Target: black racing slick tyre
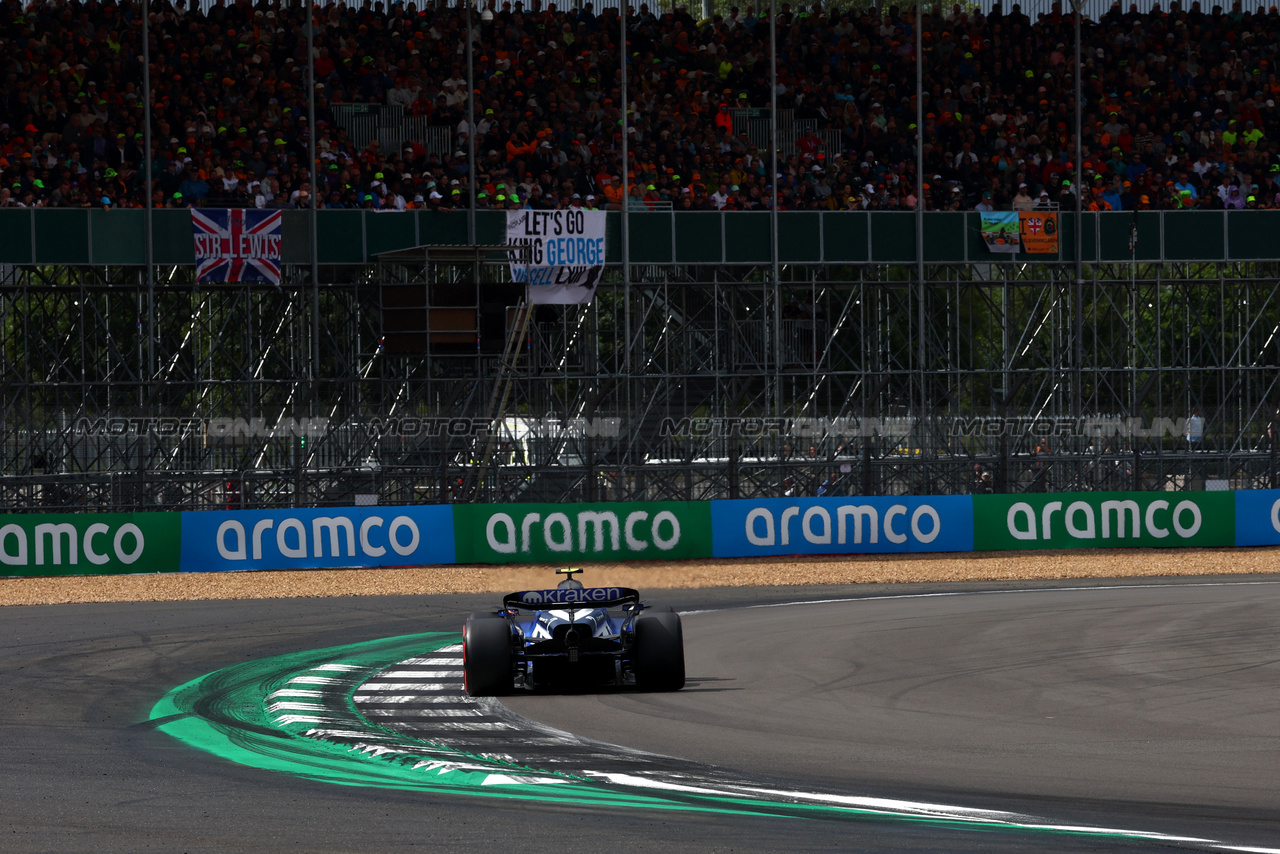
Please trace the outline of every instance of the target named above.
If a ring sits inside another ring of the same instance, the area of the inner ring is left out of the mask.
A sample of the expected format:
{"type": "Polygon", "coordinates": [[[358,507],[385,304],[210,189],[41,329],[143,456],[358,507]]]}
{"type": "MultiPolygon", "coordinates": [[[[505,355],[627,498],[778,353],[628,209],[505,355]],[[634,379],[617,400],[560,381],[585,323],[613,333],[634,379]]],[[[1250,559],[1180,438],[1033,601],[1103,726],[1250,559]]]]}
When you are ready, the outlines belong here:
{"type": "Polygon", "coordinates": [[[675,691],[683,688],[686,681],[682,629],[679,615],[673,612],[645,613],[636,619],[635,628],[634,655],[636,687],[645,691],[675,691]]]}
{"type": "Polygon", "coordinates": [[[511,640],[511,624],[501,617],[473,615],[463,626],[463,654],[464,690],[471,696],[501,696],[509,694],[513,687],[511,640]]]}

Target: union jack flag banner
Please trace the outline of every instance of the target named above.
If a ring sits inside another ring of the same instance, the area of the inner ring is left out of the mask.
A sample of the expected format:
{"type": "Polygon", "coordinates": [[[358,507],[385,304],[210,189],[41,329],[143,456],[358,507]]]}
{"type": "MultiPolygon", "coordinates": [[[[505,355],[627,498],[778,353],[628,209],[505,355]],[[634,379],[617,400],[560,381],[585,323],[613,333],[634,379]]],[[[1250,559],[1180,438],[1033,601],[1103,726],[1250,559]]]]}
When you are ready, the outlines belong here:
{"type": "Polygon", "coordinates": [[[282,212],[239,209],[193,209],[194,251],[199,282],[263,282],[278,285],[280,280],[282,212]]]}

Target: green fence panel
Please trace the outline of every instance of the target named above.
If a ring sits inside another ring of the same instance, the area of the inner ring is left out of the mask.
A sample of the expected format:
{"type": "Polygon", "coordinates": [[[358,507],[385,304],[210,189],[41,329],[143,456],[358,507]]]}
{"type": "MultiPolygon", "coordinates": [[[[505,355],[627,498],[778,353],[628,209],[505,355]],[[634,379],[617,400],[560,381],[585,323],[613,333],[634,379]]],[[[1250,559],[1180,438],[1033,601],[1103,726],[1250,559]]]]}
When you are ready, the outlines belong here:
{"type": "Polygon", "coordinates": [[[1169,260],[1209,261],[1226,260],[1226,220],[1223,212],[1213,211],[1172,211],[1163,213],[1164,257],[1169,260]]]}
{"type": "Polygon", "coordinates": [[[907,212],[887,212],[871,215],[872,261],[878,263],[909,263],[915,261],[915,214],[907,212]]]}
{"type": "Polygon", "coordinates": [[[36,256],[42,263],[87,265],[91,263],[89,239],[89,218],[87,209],[46,209],[36,218],[35,231],[36,256]]]}
{"type": "Polygon", "coordinates": [[[389,212],[367,212],[365,217],[366,251],[370,261],[381,253],[414,248],[419,245],[417,229],[417,218],[411,213],[389,212]]]}
{"type": "MultiPolygon", "coordinates": [[[[1084,262],[1280,260],[1280,242],[1273,237],[1280,225],[1280,211],[1209,212],[1205,211],[1084,213],[1081,239],[1084,262]]],[[[40,209],[0,211],[0,264],[143,264],[145,213],[135,210],[40,209]]],[[[638,212],[630,215],[630,247],[634,263],[759,264],[770,261],[771,216],[761,212],[638,212]]],[[[911,212],[824,212],[790,211],[777,214],[781,263],[913,263],[915,259],[915,214],[911,212]]],[[[326,264],[365,264],[383,252],[425,245],[467,245],[467,211],[394,214],[359,210],[328,210],[317,213],[319,261],[326,264]]],[[[929,212],[925,219],[925,260],[929,263],[993,262],[1070,264],[1075,252],[1074,213],[1060,213],[1060,251],[1057,255],[990,254],[982,243],[976,212],[929,212]]],[[[158,264],[191,265],[194,261],[190,211],[183,209],[160,209],[153,212],[154,258],[158,264]]],[[[285,211],[283,226],[283,263],[304,265],[310,261],[309,212],[285,211]]],[[[506,243],[505,211],[476,211],[476,243],[486,246],[506,243]]],[[[621,215],[611,212],[605,235],[609,263],[621,261],[621,215]]]]}
{"type": "Polygon", "coordinates": [[[628,216],[629,238],[632,263],[672,263],[672,253],[673,215],[653,212],[632,213],[628,216]]]}
{"type": "Polygon", "coordinates": [[[157,209],[152,212],[153,242],[153,256],[157,264],[191,265],[195,263],[192,217],[190,211],[185,209],[157,209]]]}
{"type": "Polygon", "coordinates": [[[319,262],[331,264],[363,264],[366,258],[364,244],[364,218],[366,214],[362,211],[334,210],[324,212],[324,216],[318,218],[317,231],[319,262]]]}
{"type": "Polygon", "coordinates": [[[493,245],[506,244],[507,238],[506,211],[476,211],[476,243],[480,245],[493,245]]]}
{"type": "Polygon", "coordinates": [[[1280,251],[1280,211],[1252,211],[1231,211],[1226,214],[1228,225],[1228,241],[1227,250],[1232,260],[1275,259],[1280,251]]]}
{"type": "MultiPolygon", "coordinates": [[[[675,243],[676,261],[680,263],[720,263],[724,256],[724,246],[736,229],[743,227],[746,223],[733,222],[737,217],[723,217],[716,213],[704,212],[693,212],[681,215],[679,228],[675,229],[675,243]]],[[[640,219],[654,214],[636,214],[629,219],[633,225],[640,219]]]]}
{"type": "Polygon", "coordinates": [[[569,564],[582,561],[708,558],[712,553],[710,502],[636,502],[624,503],[453,505],[457,563],[554,563],[569,564]]]}
{"type": "Polygon", "coordinates": [[[610,212],[606,216],[606,230],[605,234],[606,264],[621,264],[622,254],[621,213],[610,212]]]}
{"type": "Polygon", "coordinates": [[[34,211],[30,209],[0,209],[0,263],[11,264],[29,264],[35,260],[33,233],[34,211]]]}
{"type": "Polygon", "coordinates": [[[836,211],[822,214],[823,240],[824,259],[828,263],[866,263],[870,257],[868,212],[836,211]]]}
{"type": "Polygon", "coordinates": [[[89,220],[92,259],[94,264],[144,265],[146,257],[145,236],[145,211],[137,209],[90,209],[89,220]]]}
{"type": "Polygon", "coordinates": [[[90,575],[159,572],[177,572],[179,567],[181,530],[180,512],[166,513],[74,514],[28,514],[0,516],[0,575],[27,576],[90,575]]]}
{"type": "Polygon", "coordinates": [[[1158,261],[1161,256],[1162,247],[1161,214],[1155,211],[1124,211],[1101,214],[1102,222],[1099,251],[1101,261],[1158,261]]]}
{"type": "MultiPolygon", "coordinates": [[[[311,231],[309,211],[294,210],[282,212],[281,237],[281,246],[282,264],[308,265],[311,259],[311,231]]],[[[317,211],[317,229],[318,233],[322,214],[317,211]]]]}
{"type": "Polygon", "coordinates": [[[1138,211],[1134,213],[1136,229],[1135,235],[1136,241],[1130,256],[1136,261],[1158,261],[1162,257],[1164,242],[1164,237],[1162,229],[1162,218],[1159,212],[1153,211],[1138,211]]]}
{"type": "Polygon", "coordinates": [[[468,243],[468,228],[467,213],[463,211],[445,211],[425,210],[417,213],[418,224],[417,237],[420,245],[464,245],[468,243]]]}
{"type": "MultiPolygon", "coordinates": [[[[1098,259],[1099,246],[1098,246],[1100,225],[1099,221],[1101,214],[1094,212],[1084,212],[1083,217],[1083,230],[1081,242],[1082,246],[1081,252],[1084,263],[1095,263],[1098,259]]],[[[1074,244],[1070,253],[1074,259],[1074,244]]]]}
{"type": "MultiPolygon", "coordinates": [[[[724,216],[724,258],[725,262],[750,263],[768,263],[771,259],[772,223],[770,214],[758,212],[734,212],[724,216]]],[[[676,218],[681,227],[676,230],[679,237],[684,221],[691,214],[681,214],[676,218]]]]}
{"type": "Polygon", "coordinates": [[[1186,546],[1213,547],[1235,545],[1235,498],[1231,492],[1119,492],[974,496],[975,551],[1023,549],[1116,547],[1121,546],[1168,547],[1186,546]]]}
{"type": "MultiPolygon", "coordinates": [[[[965,253],[965,234],[972,218],[969,214],[957,216],[949,213],[930,212],[924,215],[924,261],[929,262],[939,262],[963,260],[965,253]]],[[[977,222],[973,221],[972,226],[977,229],[977,222]]]]}
{"type": "Polygon", "coordinates": [[[1128,211],[1098,213],[1098,261],[1105,262],[1130,260],[1131,255],[1130,244],[1131,234],[1136,222],[1134,212],[1128,211]]]}
{"type": "Polygon", "coordinates": [[[792,212],[778,218],[779,250],[779,260],[784,263],[819,263],[822,259],[822,214],[815,212],[792,212]]]}

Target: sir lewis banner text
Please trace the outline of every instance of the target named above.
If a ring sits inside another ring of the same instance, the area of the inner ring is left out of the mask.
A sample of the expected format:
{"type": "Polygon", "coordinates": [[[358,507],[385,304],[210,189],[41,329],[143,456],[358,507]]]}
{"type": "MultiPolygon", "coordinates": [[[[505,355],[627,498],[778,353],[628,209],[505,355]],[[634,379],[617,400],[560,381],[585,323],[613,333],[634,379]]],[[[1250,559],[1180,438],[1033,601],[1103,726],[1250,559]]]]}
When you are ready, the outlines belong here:
{"type": "Polygon", "coordinates": [[[279,285],[282,244],[282,212],[236,209],[192,210],[192,218],[197,275],[199,282],[264,282],[279,285]]]}

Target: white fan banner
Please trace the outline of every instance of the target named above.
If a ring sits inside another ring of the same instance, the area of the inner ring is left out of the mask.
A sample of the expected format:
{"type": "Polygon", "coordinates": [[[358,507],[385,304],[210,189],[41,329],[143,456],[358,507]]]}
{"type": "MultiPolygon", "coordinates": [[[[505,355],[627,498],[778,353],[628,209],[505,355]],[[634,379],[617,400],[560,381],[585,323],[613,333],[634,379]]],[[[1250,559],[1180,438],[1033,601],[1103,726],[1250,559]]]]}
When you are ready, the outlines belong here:
{"type": "Polygon", "coordinates": [[[524,246],[526,251],[512,254],[511,273],[513,281],[527,284],[527,299],[530,304],[590,304],[603,273],[605,260],[605,211],[570,210],[520,210],[507,212],[507,242],[509,246],[524,246]]]}

